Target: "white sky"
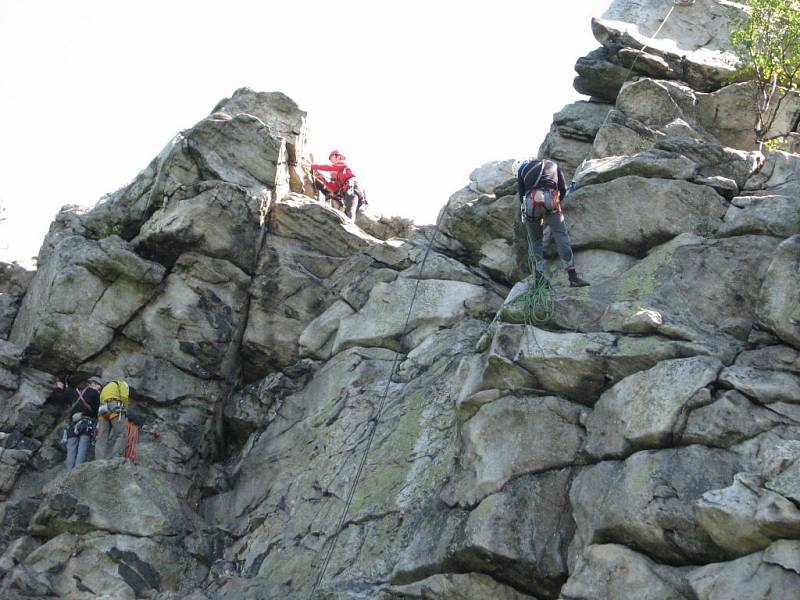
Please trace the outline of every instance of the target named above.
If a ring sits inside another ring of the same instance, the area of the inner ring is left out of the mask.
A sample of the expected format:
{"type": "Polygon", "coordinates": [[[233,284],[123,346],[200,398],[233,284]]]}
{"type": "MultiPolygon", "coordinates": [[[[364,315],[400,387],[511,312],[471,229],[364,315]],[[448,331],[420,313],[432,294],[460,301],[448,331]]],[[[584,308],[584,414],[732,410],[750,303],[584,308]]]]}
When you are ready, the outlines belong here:
{"type": "Polygon", "coordinates": [[[556,112],[579,97],[571,85],[576,60],[600,45],[591,36],[590,19],[603,13],[610,2],[599,0],[439,0],[394,2],[233,0],[0,0],[0,197],[7,219],[0,227],[0,260],[25,262],[37,252],[57,210],[64,204],[93,205],[101,196],[126,184],[179,132],[207,116],[218,101],[244,86],[260,91],[283,91],[309,113],[310,146],[321,163],[333,146],[342,151],[366,188],[373,212],[408,216],[420,223],[431,222],[451,194],[467,183],[470,171],[486,162],[536,154],[556,112]]]}

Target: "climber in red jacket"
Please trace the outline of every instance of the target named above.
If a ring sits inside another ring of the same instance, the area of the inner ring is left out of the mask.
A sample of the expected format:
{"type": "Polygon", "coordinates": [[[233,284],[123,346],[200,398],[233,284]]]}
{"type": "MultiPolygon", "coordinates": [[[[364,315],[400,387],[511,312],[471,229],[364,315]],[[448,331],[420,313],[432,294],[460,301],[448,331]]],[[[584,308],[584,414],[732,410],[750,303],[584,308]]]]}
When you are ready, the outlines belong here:
{"type": "Polygon", "coordinates": [[[332,165],[322,165],[312,164],[310,168],[314,171],[331,172],[330,181],[320,176],[315,176],[315,181],[322,186],[322,190],[335,208],[337,203],[342,207],[346,215],[354,222],[356,213],[364,206],[368,205],[365,194],[352,170],[345,162],[346,157],[337,150],[332,150],[329,156],[332,165]]]}

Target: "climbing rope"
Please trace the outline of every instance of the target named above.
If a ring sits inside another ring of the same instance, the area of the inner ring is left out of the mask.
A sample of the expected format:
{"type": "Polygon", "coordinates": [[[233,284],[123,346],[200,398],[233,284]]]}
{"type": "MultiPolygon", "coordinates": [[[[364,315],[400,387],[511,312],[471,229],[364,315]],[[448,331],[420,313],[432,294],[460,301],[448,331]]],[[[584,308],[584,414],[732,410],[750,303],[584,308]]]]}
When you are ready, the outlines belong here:
{"type": "Polygon", "coordinates": [[[531,325],[547,321],[551,318],[554,311],[554,293],[550,284],[544,277],[536,278],[537,268],[537,261],[532,249],[533,243],[527,225],[523,224],[527,234],[528,251],[527,255],[530,272],[534,277],[533,283],[522,293],[512,300],[509,304],[522,304],[524,324],[531,325]]]}
{"type": "MultiPolygon", "coordinates": [[[[344,525],[356,490],[359,482],[381,417],[386,403],[391,382],[395,374],[400,352],[395,353],[390,372],[380,401],[376,412],[368,421],[370,428],[366,444],[352,483],[349,489],[339,521],[331,539],[329,547],[315,582],[310,592],[309,599],[313,597],[326,572],[340,533],[344,525]]],[[[434,241],[438,231],[441,219],[445,211],[441,210],[423,257],[417,277],[400,339],[402,341],[408,333],[408,326],[424,269],[434,241]]],[[[405,382],[401,389],[401,395],[405,388],[405,382]]]]}
{"type": "Polygon", "coordinates": [[[122,453],[122,457],[136,464],[138,464],[137,446],[139,437],[139,427],[128,419],[127,421],[127,441],[122,453]]]}

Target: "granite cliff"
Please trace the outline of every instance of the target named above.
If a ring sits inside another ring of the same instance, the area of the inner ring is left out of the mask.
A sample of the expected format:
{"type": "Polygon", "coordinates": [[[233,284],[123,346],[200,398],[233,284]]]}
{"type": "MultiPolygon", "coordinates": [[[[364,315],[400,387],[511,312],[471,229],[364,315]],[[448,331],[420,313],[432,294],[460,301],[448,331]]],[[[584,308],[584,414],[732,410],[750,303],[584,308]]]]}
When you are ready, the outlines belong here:
{"type": "MultiPolygon", "coordinates": [[[[210,116],[175,137],[132,182],[89,208],[64,207],[41,245],[35,274],[5,265],[0,282],[0,585],[4,598],[323,599],[798,600],[800,585],[800,155],[787,151],[759,152],[747,117],[752,84],[731,82],[736,62],[728,43],[730,24],[743,7],[723,0],[701,0],[675,9],[656,40],[651,39],[674,2],[617,0],[591,24],[601,48],[578,60],[575,88],[589,97],[559,111],[539,153],[559,161],[577,185],[564,206],[580,271],[593,285],[574,290],[550,260],[553,309],[532,324],[517,299],[528,286],[512,159],[479,166],[445,204],[436,227],[362,215],[355,222],[309,196],[308,183],[295,165],[306,157],[305,113],[286,95],[241,89],[212,109],[210,116]],[[126,379],[138,390],[136,409],[144,419],[137,465],[125,460],[91,461],[66,473],[57,440],[64,409],[46,401],[54,382],[64,372],[126,379]]],[[[789,138],[800,129],[800,97],[792,95],[770,134],[789,138]]]]}

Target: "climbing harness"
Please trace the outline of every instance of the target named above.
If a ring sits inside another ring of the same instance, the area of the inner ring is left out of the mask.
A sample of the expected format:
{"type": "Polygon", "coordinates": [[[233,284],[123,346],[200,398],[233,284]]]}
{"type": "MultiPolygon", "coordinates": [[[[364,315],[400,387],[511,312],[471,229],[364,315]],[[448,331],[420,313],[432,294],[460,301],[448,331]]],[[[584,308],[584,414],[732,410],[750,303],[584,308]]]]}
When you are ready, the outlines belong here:
{"type": "MultiPolygon", "coordinates": [[[[369,420],[369,433],[367,437],[367,441],[352,483],[348,492],[342,512],[336,528],[330,541],[329,547],[317,577],[309,595],[309,600],[313,597],[319,585],[323,579],[337,542],[338,536],[342,530],[364,467],[381,417],[387,400],[390,385],[395,374],[400,353],[396,351],[381,399],[374,414],[369,420]]],[[[422,259],[400,339],[404,339],[408,332],[408,326],[424,269],[429,255],[439,229],[440,222],[445,211],[440,211],[437,221],[425,252],[422,259]]],[[[401,396],[405,388],[405,382],[400,391],[401,396]]]]}

